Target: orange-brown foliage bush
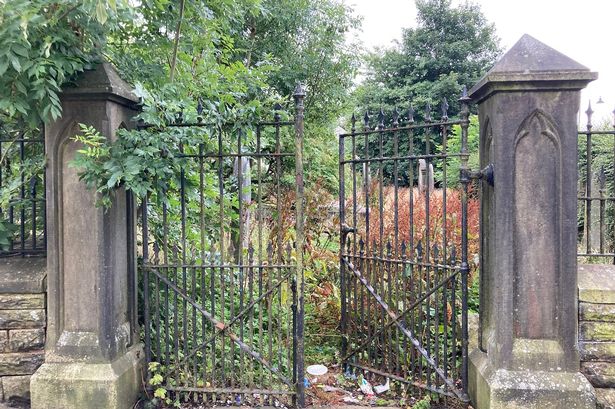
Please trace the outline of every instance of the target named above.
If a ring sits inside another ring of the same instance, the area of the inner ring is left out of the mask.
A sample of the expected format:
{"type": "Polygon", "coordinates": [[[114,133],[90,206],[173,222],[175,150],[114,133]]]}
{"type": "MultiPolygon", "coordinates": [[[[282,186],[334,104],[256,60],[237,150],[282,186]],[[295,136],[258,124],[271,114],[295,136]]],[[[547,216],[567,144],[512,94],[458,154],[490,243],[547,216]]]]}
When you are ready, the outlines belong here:
{"type": "MultiPolygon", "coordinates": [[[[411,243],[415,249],[420,244],[424,250],[428,239],[431,253],[434,245],[438,247],[441,255],[445,245],[449,256],[454,246],[459,260],[461,244],[462,191],[458,189],[436,189],[427,194],[416,189],[397,188],[397,200],[395,196],[395,189],[392,185],[383,187],[382,196],[382,217],[380,213],[380,190],[375,182],[369,189],[369,234],[366,234],[367,226],[365,195],[359,194],[357,200],[357,221],[359,236],[363,239],[376,244],[376,248],[380,248],[380,242],[386,250],[387,243],[391,243],[391,251],[395,254],[400,254],[402,241],[408,249],[411,243]]],[[[480,204],[473,194],[468,194],[468,255],[470,266],[475,267],[474,262],[479,250],[479,220],[480,204]]],[[[347,201],[346,220],[352,222],[353,201],[347,201]]],[[[406,256],[411,252],[407,249],[406,256]]]]}

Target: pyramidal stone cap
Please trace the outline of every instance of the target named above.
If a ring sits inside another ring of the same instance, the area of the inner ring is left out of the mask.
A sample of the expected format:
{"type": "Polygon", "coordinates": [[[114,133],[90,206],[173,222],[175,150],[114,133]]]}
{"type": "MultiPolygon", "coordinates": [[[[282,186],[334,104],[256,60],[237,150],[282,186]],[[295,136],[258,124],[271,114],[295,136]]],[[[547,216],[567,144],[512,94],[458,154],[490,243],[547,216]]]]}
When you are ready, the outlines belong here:
{"type": "Polygon", "coordinates": [[[138,98],[132,92],[133,87],[121,78],[115,68],[108,62],[102,62],[93,69],[82,72],[72,86],[68,86],[63,89],[62,96],[63,99],[81,99],[86,98],[89,100],[98,98],[103,99],[111,99],[121,104],[132,107],[138,102],[138,98]]]}
{"type": "Polygon", "coordinates": [[[507,92],[531,90],[579,90],[583,88],[590,82],[598,78],[598,74],[567,56],[525,33],[510,50],[500,58],[489,72],[469,91],[469,95],[475,102],[479,102],[496,92],[507,92]]]}

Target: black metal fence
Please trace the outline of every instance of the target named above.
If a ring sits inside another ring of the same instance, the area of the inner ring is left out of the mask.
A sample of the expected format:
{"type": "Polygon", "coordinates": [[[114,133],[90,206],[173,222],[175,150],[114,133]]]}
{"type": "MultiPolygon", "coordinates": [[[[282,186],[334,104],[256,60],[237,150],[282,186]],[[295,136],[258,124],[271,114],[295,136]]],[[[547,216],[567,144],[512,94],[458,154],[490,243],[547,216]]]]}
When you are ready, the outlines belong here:
{"type": "Polygon", "coordinates": [[[201,141],[193,146],[179,145],[173,154],[183,161],[178,181],[166,181],[166,198],[151,197],[142,205],[142,224],[143,260],[140,266],[143,302],[144,338],[151,377],[162,376],[161,384],[172,400],[213,404],[276,405],[304,404],[303,379],[303,270],[302,261],[303,235],[303,172],[302,165],[303,117],[303,92],[297,89],[295,120],[284,120],[277,111],[272,121],[250,126],[222,126],[180,122],[167,127],[160,132],[191,132],[201,141]],[[283,201],[286,194],[295,195],[294,205],[288,208],[283,201]]]}
{"type": "Polygon", "coordinates": [[[578,256],[585,262],[615,262],[615,124],[601,124],[597,126],[592,123],[593,111],[590,103],[586,111],[586,124],[584,130],[579,130],[579,158],[578,162],[579,174],[578,209],[578,256]]]}
{"type": "Polygon", "coordinates": [[[19,256],[44,256],[46,252],[45,163],[44,134],[42,130],[38,131],[24,131],[27,127],[21,127],[10,124],[0,123],[0,257],[19,256]]]}
{"type": "Polygon", "coordinates": [[[342,306],[341,328],[343,333],[342,356],[346,370],[363,372],[377,383],[389,379],[417,391],[429,391],[467,401],[468,371],[467,361],[468,237],[468,188],[470,173],[467,168],[468,99],[463,93],[461,120],[448,119],[448,103],[443,102],[441,120],[433,121],[429,105],[425,110],[423,123],[415,123],[412,108],[406,113],[393,112],[391,126],[385,129],[385,117],[381,110],[375,128],[366,113],[362,130],[358,130],[353,116],[351,133],[340,135],[340,195],[341,249],[340,253],[342,306]],[[456,125],[459,129],[456,136],[451,130],[456,125]]]}

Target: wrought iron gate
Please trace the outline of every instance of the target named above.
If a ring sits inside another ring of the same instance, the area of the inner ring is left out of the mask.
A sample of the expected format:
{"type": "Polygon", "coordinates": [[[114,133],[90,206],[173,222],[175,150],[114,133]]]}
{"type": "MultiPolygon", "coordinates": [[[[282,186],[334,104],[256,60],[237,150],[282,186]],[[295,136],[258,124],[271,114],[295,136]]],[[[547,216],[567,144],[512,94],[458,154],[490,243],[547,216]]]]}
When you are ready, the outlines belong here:
{"type": "Polygon", "coordinates": [[[425,110],[422,123],[415,123],[412,107],[405,116],[393,111],[389,127],[385,127],[385,115],[380,111],[376,127],[371,127],[369,115],[364,116],[363,130],[358,130],[353,115],[351,133],[339,135],[340,206],[341,246],[340,250],[342,307],[341,328],[343,333],[342,358],[346,371],[362,371],[368,376],[380,376],[413,387],[467,401],[468,357],[467,301],[468,295],[468,186],[472,175],[468,170],[467,142],[469,119],[468,99],[464,89],[459,120],[448,119],[448,103],[443,100],[441,120],[433,121],[429,105],[425,110]]]}
{"type": "MultiPolygon", "coordinates": [[[[615,197],[611,193],[614,187],[613,182],[615,178],[615,150],[613,146],[613,140],[615,136],[615,122],[610,129],[595,129],[592,123],[593,111],[590,102],[586,111],[586,124],[584,130],[579,130],[579,150],[578,155],[579,183],[578,200],[579,216],[578,255],[583,263],[611,262],[615,263],[615,228],[612,215],[614,213],[615,197]]],[[[615,111],[613,113],[615,120],[615,111]]]]}
{"type": "Polygon", "coordinates": [[[140,271],[143,304],[142,308],[143,334],[150,379],[168,393],[167,398],[181,401],[251,405],[304,404],[303,375],[303,230],[303,88],[297,87],[295,94],[295,120],[285,120],[277,109],[273,121],[256,124],[253,128],[233,124],[226,126],[206,124],[200,117],[192,122],[179,117],[177,122],[159,129],[148,129],[164,137],[183,136],[177,140],[197,141],[190,145],[179,143],[176,152],[160,152],[164,155],[174,155],[182,161],[178,180],[155,180],[166,189],[165,197],[150,197],[142,205],[142,261],[140,271]]]}

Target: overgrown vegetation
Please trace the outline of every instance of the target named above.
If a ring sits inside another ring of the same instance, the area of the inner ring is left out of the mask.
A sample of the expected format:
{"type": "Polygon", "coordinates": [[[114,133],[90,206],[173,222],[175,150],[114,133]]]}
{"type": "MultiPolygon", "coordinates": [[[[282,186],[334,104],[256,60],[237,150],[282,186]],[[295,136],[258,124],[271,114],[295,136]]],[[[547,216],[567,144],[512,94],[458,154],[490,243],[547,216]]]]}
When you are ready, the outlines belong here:
{"type": "MultiPolygon", "coordinates": [[[[8,217],[10,212],[19,216],[23,207],[29,213],[30,204],[19,202],[21,185],[42,184],[44,159],[42,144],[26,144],[26,163],[21,161],[19,155],[19,144],[11,142],[20,139],[36,139],[41,137],[41,122],[58,119],[61,114],[60,89],[78,73],[92,66],[99,58],[106,33],[114,29],[124,6],[124,1],[89,0],[60,2],[47,0],[7,0],[0,2],[0,91],[0,139],[4,140],[0,165],[4,170],[0,187],[0,208],[4,210],[0,219],[0,248],[6,251],[18,229],[18,224],[28,224],[32,221],[8,217]]],[[[30,232],[31,226],[27,225],[25,231],[30,232]]],[[[42,224],[42,219],[36,222],[42,224]]]]}
{"type": "MultiPolygon", "coordinates": [[[[306,363],[331,363],[338,362],[340,299],[338,283],[339,247],[335,213],[338,163],[335,127],[349,109],[350,91],[361,60],[360,46],[349,39],[361,20],[343,3],[333,0],[214,0],[205,3],[183,0],[102,1],[0,0],[0,90],[0,120],[13,136],[16,129],[35,136],[44,122],[58,119],[62,114],[58,93],[80,73],[107,59],[134,85],[143,110],[137,118],[150,125],[145,130],[119,130],[116,141],[105,140],[96,129],[84,123],[75,140],[84,146],[73,163],[85,183],[98,193],[99,206],[109,207],[119,187],[132,191],[139,199],[150,199],[151,235],[151,253],[177,261],[178,254],[185,253],[190,262],[197,264],[220,256],[222,244],[215,244],[219,226],[202,221],[216,219],[218,203],[229,212],[221,228],[223,240],[232,241],[238,227],[238,183],[230,162],[224,164],[224,194],[220,197],[212,162],[206,165],[178,157],[181,145],[191,152],[217,150],[215,130],[223,128],[226,135],[242,135],[246,147],[254,148],[256,135],[255,122],[272,119],[274,105],[282,120],[293,119],[292,92],[298,81],[307,87],[305,148],[306,212],[306,363]],[[179,120],[214,124],[211,129],[175,128],[167,126],[179,120]],[[187,214],[187,228],[181,228],[182,205],[187,214]],[[177,195],[185,188],[188,199],[183,205],[177,195]],[[162,248],[164,240],[176,248],[162,248]],[[201,178],[203,167],[212,172],[201,178]]],[[[396,48],[374,52],[367,59],[368,77],[354,92],[354,100],[369,111],[383,109],[435,106],[448,96],[451,118],[459,112],[456,100],[462,85],[471,85],[492,63],[499,51],[493,29],[475,5],[468,3],[453,8],[451,0],[417,0],[419,16],[417,28],[405,30],[402,42],[396,48]]],[[[294,158],[281,159],[280,196],[276,196],[270,167],[260,183],[268,200],[276,197],[284,214],[271,215],[265,232],[269,241],[280,235],[286,246],[294,239],[294,158]]],[[[6,164],[10,150],[4,150],[0,167],[13,170],[3,174],[0,208],[6,209],[17,191],[34,178],[42,182],[43,155],[33,163],[6,164]]],[[[177,404],[161,387],[186,380],[188,371],[181,367],[173,378],[162,375],[171,369],[160,362],[152,368],[156,399],[177,404]]],[[[283,318],[291,302],[286,286],[284,300],[260,311],[267,326],[288,324],[283,318]]],[[[449,192],[448,243],[458,241],[459,192],[449,192]]],[[[0,220],[0,247],[9,244],[15,227],[5,219],[0,220]]],[[[196,270],[190,282],[198,292],[212,284],[210,276],[196,270]]],[[[441,231],[441,207],[434,196],[431,232],[441,231]]],[[[455,187],[459,163],[451,158],[447,175],[448,186],[455,187]]],[[[270,153],[275,149],[275,133],[262,133],[262,149],[270,153]]],[[[478,137],[476,120],[471,119],[469,151],[476,152],[478,137]]],[[[452,129],[448,150],[460,149],[459,129],[452,129]]],[[[178,318],[176,323],[200,329],[204,320],[194,318],[189,324],[178,318]]],[[[282,134],[282,148],[292,150],[292,135],[282,134]]],[[[167,294],[158,281],[152,288],[162,300],[167,294]]],[[[194,313],[181,302],[173,314],[194,313]]],[[[230,152],[235,148],[232,136],[222,146],[230,152]]],[[[409,197],[414,181],[406,180],[404,194],[409,197]]],[[[470,208],[472,224],[476,215],[476,203],[472,200],[470,208]]],[[[227,304],[212,310],[224,316],[227,304]]],[[[392,220],[386,219],[385,231],[389,237],[392,220]]],[[[470,229],[473,241],[478,237],[474,223],[470,229]]],[[[287,338],[274,348],[289,348],[287,338]]],[[[442,183],[441,169],[436,169],[437,184],[442,183]]],[[[421,135],[416,135],[416,148],[421,150],[421,135]]],[[[193,349],[188,338],[180,348],[193,349]]],[[[229,280],[240,280],[239,276],[229,272],[229,280]]],[[[231,344],[217,347],[229,353],[231,344]]],[[[425,210],[418,197],[415,208],[425,210]]],[[[477,160],[474,152],[470,160],[472,168],[477,160]]],[[[214,369],[206,364],[200,368],[206,372],[214,369]]],[[[400,226],[402,234],[407,234],[408,226],[400,226]]],[[[248,259],[250,251],[247,247],[242,255],[248,259]]],[[[424,223],[418,214],[414,224],[424,223]]],[[[423,113],[417,113],[416,120],[424,119],[423,113]]]]}
{"type": "MultiPolygon", "coordinates": [[[[239,127],[264,117],[275,101],[288,111],[291,91],[299,80],[308,86],[306,143],[307,171],[317,173],[332,189],[335,185],[336,160],[328,151],[333,141],[329,136],[342,109],[359,61],[353,44],[346,43],[346,34],[360,24],[349,8],[332,0],[285,1],[261,0],[212,1],[205,4],[190,1],[144,0],[137,7],[129,2],[92,0],[76,2],[9,0],[0,4],[2,28],[0,35],[3,53],[0,57],[1,88],[11,91],[0,96],[0,113],[11,126],[37,128],[41,121],[56,119],[61,113],[58,95],[60,88],[82,71],[90,68],[103,59],[112,61],[124,78],[136,84],[138,97],[144,97],[144,120],[158,124],[173,120],[178,112],[195,113],[198,101],[202,102],[202,115],[206,121],[217,123],[234,122],[239,127]],[[320,161],[309,159],[324,156],[320,161]]],[[[123,179],[117,170],[106,175],[99,172],[97,178],[113,177],[109,190],[123,179]]],[[[129,160],[131,152],[121,154],[118,146],[113,149],[114,158],[129,160]]],[[[140,135],[145,145],[149,144],[146,131],[140,135]]],[[[4,188],[1,195],[10,196],[4,188]]]]}

